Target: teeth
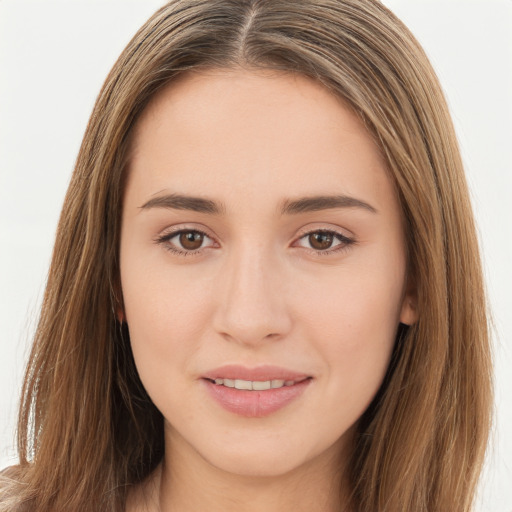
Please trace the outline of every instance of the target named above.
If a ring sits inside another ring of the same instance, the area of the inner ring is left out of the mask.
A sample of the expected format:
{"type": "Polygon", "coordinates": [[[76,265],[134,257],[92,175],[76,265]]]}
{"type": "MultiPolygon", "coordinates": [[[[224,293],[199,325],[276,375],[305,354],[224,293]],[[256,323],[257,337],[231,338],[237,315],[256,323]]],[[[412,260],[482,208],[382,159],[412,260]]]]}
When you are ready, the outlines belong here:
{"type": "Polygon", "coordinates": [[[226,379],[216,378],[214,382],[217,385],[223,385],[231,388],[235,388],[241,390],[262,390],[275,389],[280,388],[284,386],[291,386],[295,384],[295,381],[291,380],[286,380],[288,381],[278,379],[265,381],[250,381],[239,379],[226,379]]]}
{"type": "Polygon", "coordinates": [[[251,381],[248,381],[237,379],[235,381],[235,387],[236,389],[245,390],[251,390],[253,389],[253,385],[251,381]]]}
{"type": "Polygon", "coordinates": [[[266,390],[271,388],[271,382],[269,381],[253,381],[252,384],[252,389],[255,390],[266,390]]]}

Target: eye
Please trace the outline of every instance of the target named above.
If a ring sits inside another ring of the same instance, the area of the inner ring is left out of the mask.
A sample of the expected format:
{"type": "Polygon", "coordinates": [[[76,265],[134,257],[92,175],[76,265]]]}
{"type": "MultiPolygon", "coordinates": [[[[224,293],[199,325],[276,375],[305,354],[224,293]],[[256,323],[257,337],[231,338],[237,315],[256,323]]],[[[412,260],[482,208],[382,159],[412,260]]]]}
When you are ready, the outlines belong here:
{"type": "Polygon", "coordinates": [[[318,253],[326,254],[330,254],[346,248],[355,242],[353,239],[349,238],[338,232],[330,230],[316,230],[305,234],[298,240],[297,245],[303,247],[314,250],[318,253]]]}
{"type": "Polygon", "coordinates": [[[182,255],[195,254],[204,248],[213,246],[214,242],[207,234],[199,230],[185,229],[180,230],[165,234],[157,238],[156,242],[165,246],[171,252],[182,255]]]}

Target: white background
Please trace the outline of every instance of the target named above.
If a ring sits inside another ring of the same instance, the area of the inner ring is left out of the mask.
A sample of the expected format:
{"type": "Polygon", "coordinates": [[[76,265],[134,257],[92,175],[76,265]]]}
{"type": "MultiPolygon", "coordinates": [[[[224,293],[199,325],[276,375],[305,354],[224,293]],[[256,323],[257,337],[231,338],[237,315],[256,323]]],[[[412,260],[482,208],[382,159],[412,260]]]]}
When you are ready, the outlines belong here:
{"type": "MultiPolygon", "coordinates": [[[[93,103],[104,79],[118,55],[137,29],[163,2],[155,0],[0,0],[0,418],[0,468],[15,462],[14,438],[15,418],[24,365],[42,294],[57,221],[66,188],[93,103]]],[[[512,0],[384,0],[405,22],[422,43],[435,67],[446,92],[462,148],[478,222],[489,293],[495,324],[494,344],[496,375],[496,424],[477,509],[481,512],[512,512],[512,123],[512,0]]]]}

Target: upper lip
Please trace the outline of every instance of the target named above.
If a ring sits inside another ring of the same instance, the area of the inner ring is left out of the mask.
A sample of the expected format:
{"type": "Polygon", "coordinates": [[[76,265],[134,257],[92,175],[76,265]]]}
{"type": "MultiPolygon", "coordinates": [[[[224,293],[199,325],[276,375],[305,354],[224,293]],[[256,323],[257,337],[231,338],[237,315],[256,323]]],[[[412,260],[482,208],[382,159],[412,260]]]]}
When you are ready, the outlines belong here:
{"type": "Polygon", "coordinates": [[[251,381],[270,381],[272,380],[301,381],[311,376],[307,374],[298,372],[282,367],[270,365],[263,365],[252,368],[236,365],[226,365],[221,367],[211,370],[202,375],[203,378],[211,380],[220,379],[237,379],[251,381]]]}

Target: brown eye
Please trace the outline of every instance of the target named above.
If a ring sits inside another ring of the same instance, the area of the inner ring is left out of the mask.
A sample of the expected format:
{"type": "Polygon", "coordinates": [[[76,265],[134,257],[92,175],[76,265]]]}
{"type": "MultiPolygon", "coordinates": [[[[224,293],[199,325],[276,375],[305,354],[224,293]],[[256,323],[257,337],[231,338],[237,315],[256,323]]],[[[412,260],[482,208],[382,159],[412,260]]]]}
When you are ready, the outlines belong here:
{"type": "Polygon", "coordinates": [[[212,248],[216,246],[214,240],[205,233],[199,230],[193,229],[182,229],[171,233],[165,234],[155,239],[156,243],[172,253],[182,256],[199,254],[208,248],[212,248]]]}
{"type": "Polygon", "coordinates": [[[311,247],[316,250],[325,250],[329,249],[333,245],[334,237],[332,233],[324,232],[315,232],[308,235],[308,240],[311,247]]]}
{"type": "Polygon", "coordinates": [[[333,255],[344,249],[348,249],[351,245],[355,244],[355,240],[346,236],[339,232],[325,229],[319,229],[321,230],[312,231],[303,235],[296,243],[296,246],[301,247],[315,251],[318,254],[333,255]]]}
{"type": "Polygon", "coordinates": [[[202,246],[204,239],[204,234],[196,231],[187,231],[179,234],[179,243],[183,249],[193,251],[198,249],[202,246]]]}

